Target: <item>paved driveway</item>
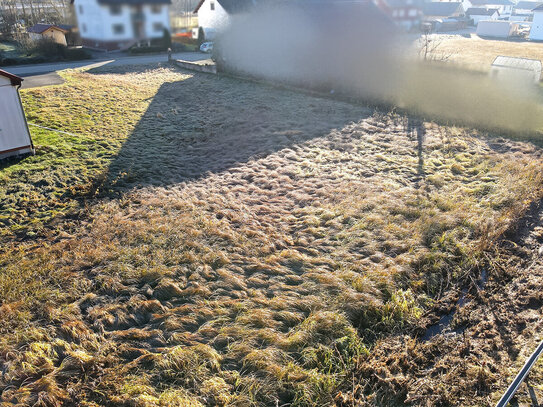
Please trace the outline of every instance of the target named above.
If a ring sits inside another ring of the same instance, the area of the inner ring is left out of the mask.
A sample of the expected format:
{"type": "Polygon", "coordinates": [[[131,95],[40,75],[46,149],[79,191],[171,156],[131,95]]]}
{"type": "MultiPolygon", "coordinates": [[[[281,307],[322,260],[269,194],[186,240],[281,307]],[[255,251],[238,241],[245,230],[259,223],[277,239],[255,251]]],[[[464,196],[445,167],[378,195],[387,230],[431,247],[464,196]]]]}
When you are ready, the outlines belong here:
{"type": "MultiPolygon", "coordinates": [[[[105,54],[104,58],[81,61],[29,65],[22,65],[6,67],[5,70],[9,72],[24,77],[54,72],[65,69],[84,67],[91,68],[106,65],[117,65],[146,64],[150,63],[163,62],[167,61],[167,54],[136,56],[129,56],[110,54],[105,54]]],[[[172,58],[177,59],[181,59],[191,61],[196,61],[209,58],[209,55],[197,52],[186,52],[184,53],[176,53],[172,54],[172,58]]]]}

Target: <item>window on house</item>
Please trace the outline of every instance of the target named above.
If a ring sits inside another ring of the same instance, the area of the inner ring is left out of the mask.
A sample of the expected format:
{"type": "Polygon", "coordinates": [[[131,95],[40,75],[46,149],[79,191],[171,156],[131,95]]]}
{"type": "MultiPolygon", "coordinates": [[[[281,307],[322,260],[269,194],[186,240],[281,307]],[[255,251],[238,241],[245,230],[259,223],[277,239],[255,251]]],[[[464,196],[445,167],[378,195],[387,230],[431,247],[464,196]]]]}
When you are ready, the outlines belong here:
{"type": "Polygon", "coordinates": [[[409,16],[412,17],[418,16],[417,15],[417,10],[415,9],[410,9],[408,13],[409,16]]]}
{"type": "Polygon", "coordinates": [[[153,29],[155,32],[159,32],[163,31],[164,26],[163,25],[162,23],[153,23],[153,29]]]}
{"type": "Polygon", "coordinates": [[[404,17],[405,13],[406,12],[402,9],[400,9],[398,13],[399,17],[404,17]]]}
{"type": "Polygon", "coordinates": [[[83,14],[83,9],[82,5],[79,5],[79,14],[83,14]]]}
{"type": "Polygon", "coordinates": [[[83,23],[82,26],[82,32],[86,33],[87,32],[87,28],[85,23],[83,23]]]}
{"type": "Polygon", "coordinates": [[[216,2],[212,1],[210,3],[210,8],[211,10],[215,10],[215,3],[216,2]]]}
{"type": "Polygon", "coordinates": [[[119,35],[124,34],[124,25],[122,24],[115,24],[112,26],[113,32],[115,35],[119,35]]]}
{"type": "Polygon", "coordinates": [[[153,14],[160,14],[162,11],[162,7],[159,5],[152,5],[151,10],[153,14]]]}
{"type": "Polygon", "coordinates": [[[119,5],[111,5],[110,8],[110,14],[113,15],[118,15],[122,14],[122,7],[119,5]]]}

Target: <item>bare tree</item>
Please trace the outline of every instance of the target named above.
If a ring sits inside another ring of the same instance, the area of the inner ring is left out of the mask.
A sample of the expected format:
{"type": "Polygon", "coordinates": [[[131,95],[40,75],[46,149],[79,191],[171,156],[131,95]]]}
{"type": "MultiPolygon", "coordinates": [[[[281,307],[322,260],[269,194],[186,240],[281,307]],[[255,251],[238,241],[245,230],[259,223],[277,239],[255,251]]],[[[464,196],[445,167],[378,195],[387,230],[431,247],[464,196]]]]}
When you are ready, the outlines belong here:
{"type": "Polygon", "coordinates": [[[454,54],[443,52],[441,49],[443,44],[443,40],[437,36],[433,34],[431,34],[431,30],[426,26],[423,32],[418,41],[418,52],[420,57],[425,61],[439,61],[441,62],[446,61],[454,54]]]}

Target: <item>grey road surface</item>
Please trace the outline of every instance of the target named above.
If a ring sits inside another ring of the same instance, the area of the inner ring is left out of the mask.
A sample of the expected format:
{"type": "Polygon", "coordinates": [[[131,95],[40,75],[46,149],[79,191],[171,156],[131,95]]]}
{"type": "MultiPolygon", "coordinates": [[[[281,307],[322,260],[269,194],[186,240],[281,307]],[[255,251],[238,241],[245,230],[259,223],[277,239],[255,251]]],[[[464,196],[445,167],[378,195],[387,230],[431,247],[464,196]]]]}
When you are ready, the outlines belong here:
{"type": "Polygon", "coordinates": [[[50,73],[34,75],[30,76],[25,76],[24,80],[21,87],[24,89],[39,87],[60,84],[64,82],[64,79],[55,72],[50,72],[50,73]]]}
{"type": "MultiPolygon", "coordinates": [[[[93,68],[105,65],[109,65],[113,66],[120,65],[143,64],[153,63],[167,61],[167,54],[136,56],[127,56],[111,54],[105,54],[104,58],[81,61],[41,64],[29,65],[19,65],[2,68],[9,72],[23,77],[54,72],[65,69],[69,69],[83,67],[93,68]]],[[[197,52],[172,53],[172,58],[193,61],[208,59],[210,55],[197,52]]]]}

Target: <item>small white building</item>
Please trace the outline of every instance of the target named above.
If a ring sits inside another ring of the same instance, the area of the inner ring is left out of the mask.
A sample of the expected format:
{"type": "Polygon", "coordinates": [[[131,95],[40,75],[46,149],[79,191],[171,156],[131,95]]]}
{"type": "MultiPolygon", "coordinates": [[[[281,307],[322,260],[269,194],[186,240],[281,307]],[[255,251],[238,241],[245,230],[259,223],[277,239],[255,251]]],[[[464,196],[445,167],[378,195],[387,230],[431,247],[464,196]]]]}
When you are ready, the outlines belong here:
{"type": "Polygon", "coordinates": [[[543,41],[543,5],[540,5],[533,10],[533,21],[531,27],[529,36],[530,40],[543,41]]]}
{"type": "Polygon", "coordinates": [[[170,0],[72,0],[77,18],[79,31],[82,41],[82,45],[91,48],[107,50],[117,50],[126,49],[138,42],[143,42],[162,37],[166,28],[170,32],[169,11],[170,0]]]}
{"type": "Polygon", "coordinates": [[[473,20],[473,26],[477,26],[480,21],[497,20],[499,17],[499,12],[497,9],[475,8],[469,8],[466,12],[466,16],[472,20],[473,20]]]}
{"type": "Polygon", "coordinates": [[[490,9],[497,9],[501,17],[502,18],[510,16],[512,14],[514,5],[516,5],[512,1],[508,0],[471,0],[473,7],[483,8],[490,9]]]}
{"type": "Polygon", "coordinates": [[[243,13],[251,11],[257,4],[257,0],[200,0],[194,11],[198,16],[198,38],[200,42],[209,40],[213,40],[217,32],[226,27],[229,23],[231,15],[243,13]]]}
{"type": "Polygon", "coordinates": [[[11,156],[29,153],[33,153],[34,149],[18,91],[23,79],[6,71],[0,70],[0,159],[6,158],[11,156]]]}
{"type": "Polygon", "coordinates": [[[516,35],[519,31],[520,26],[519,23],[515,22],[499,20],[483,20],[478,23],[476,31],[476,34],[482,37],[507,38],[516,35]]]}
{"type": "Polygon", "coordinates": [[[532,59],[501,56],[497,56],[491,67],[491,76],[498,79],[512,81],[519,83],[538,83],[541,78],[542,66],[541,61],[532,59]]]}
{"type": "Polygon", "coordinates": [[[38,41],[42,39],[50,39],[57,43],[65,46],[67,45],[66,34],[70,31],[60,26],[51,24],[47,24],[39,23],[27,29],[30,37],[33,41],[38,41]]]}

